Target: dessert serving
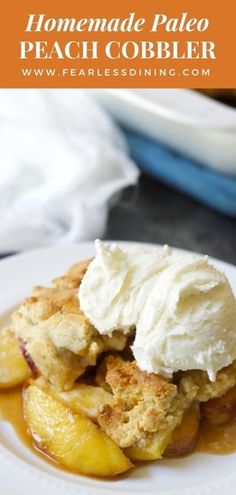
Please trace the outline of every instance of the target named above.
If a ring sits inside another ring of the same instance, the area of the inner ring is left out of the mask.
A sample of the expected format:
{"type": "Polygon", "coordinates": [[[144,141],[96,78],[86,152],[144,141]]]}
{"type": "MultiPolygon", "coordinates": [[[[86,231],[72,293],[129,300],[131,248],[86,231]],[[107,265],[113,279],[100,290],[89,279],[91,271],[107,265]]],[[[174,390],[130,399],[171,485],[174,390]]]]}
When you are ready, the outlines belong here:
{"type": "Polygon", "coordinates": [[[207,257],[178,252],[166,246],[154,248],[139,246],[122,249],[118,246],[96,241],[96,256],[91,260],[83,261],[69,269],[65,275],[54,280],[49,288],[37,286],[12,314],[8,327],[2,330],[0,338],[0,418],[10,421],[23,441],[38,455],[60,467],[75,473],[101,477],[111,477],[130,470],[137,462],[175,458],[197,451],[222,454],[236,451],[236,300],[229,283],[224,274],[209,263],[207,257]]]}

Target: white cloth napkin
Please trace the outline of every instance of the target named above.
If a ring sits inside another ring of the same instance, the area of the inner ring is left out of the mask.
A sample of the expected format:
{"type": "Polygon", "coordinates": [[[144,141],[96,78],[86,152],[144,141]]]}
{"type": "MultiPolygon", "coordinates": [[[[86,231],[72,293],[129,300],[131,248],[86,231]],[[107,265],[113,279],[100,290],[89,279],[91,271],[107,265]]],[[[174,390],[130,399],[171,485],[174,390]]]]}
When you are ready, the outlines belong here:
{"type": "Polygon", "coordinates": [[[138,169],[128,156],[123,136],[103,110],[79,90],[0,90],[0,252],[22,250],[57,243],[70,243],[75,241],[95,239],[103,234],[107,216],[109,199],[124,187],[136,183],[138,178],[138,169]]]}

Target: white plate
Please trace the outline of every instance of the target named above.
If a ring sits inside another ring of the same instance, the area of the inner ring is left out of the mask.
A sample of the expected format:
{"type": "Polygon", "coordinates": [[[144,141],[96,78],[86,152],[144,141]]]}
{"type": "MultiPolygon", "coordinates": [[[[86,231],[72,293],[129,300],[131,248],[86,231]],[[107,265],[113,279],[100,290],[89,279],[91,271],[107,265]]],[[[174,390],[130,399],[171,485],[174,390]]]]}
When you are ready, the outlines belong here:
{"type": "MultiPolygon", "coordinates": [[[[196,453],[186,458],[174,460],[164,460],[157,462],[143,464],[137,467],[128,475],[113,481],[103,481],[74,475],[55,468],[31,453],[19,440],[7,423],[0,422],[0,494],[5,495],[56,495],[111,495],[120,494],[125,495],[132,494],[185,495],[207,495],[214,491],[214,495],[234,495],[236,491],[236,454],[217,456],[196,453]]],[[[22,298],[29,294],[33,285],[38,284],[49,284],[51,279],[61,274],[72,264],[94,254],[94,248],[92,243],[82,243],[68,247],[57,247],[35,251],[8,258],[0,262],[0,311],[3,316],[2,323],[7,320],[10,311],[22,298]]],[[[236,267],[214,259],[215,265],[224,270],[230,281],[236,294],[236,267]]],[[[118,243],[127,245],[129,243],[118,243]]]]}

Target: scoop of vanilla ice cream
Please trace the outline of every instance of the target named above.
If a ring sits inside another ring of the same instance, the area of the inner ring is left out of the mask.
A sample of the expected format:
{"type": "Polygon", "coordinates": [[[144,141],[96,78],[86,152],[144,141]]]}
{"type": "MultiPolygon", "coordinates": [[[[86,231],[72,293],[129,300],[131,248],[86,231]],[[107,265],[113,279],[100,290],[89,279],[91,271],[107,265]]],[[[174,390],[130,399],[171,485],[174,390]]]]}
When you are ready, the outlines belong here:
{"type": "Polygon", "coordinates": [[[96,256],[90,264],[79,289],[79,298],[81,307],[87,317],[102,335],[111,335],[113,331],[118,329],[126,335],[132,326],[136,325],[136,335],[132,349],[135,358],[140,369],[161,374],[170,378],[174,372],[195,369],[206,370],[210,380],[214,381],[218,370],[230,364],[236,357],[236,301],[225,275],[210,264],[207,257],[180,253],[165,246],[161,248],[150,248],[139,246],[124,249],[96,240],[96,256]]]}

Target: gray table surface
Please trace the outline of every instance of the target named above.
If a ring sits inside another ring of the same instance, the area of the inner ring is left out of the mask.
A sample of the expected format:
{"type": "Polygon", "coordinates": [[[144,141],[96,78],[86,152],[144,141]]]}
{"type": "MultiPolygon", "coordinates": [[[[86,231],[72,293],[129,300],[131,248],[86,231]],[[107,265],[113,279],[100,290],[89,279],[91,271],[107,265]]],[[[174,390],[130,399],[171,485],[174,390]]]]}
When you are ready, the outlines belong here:
{"type": "Polygon", "coordinates": [[[128,240],[150,242],[170,245],[210,255],[236,265],[236,219],[225,216],[210,209],[182,194],[146,176],[142,176],[137,188],[130,188],[123,192],[117,204],[110,210],[105,238],[115,240],[128,240]]]}
{"type": "MultiPolygon", "coordinates": [[[[128,188],[121,195],[115,206],[110,209],[107,227],[104,238],[114,240],[125,240],[166,244],[210,255],[236,265],[236,220],[225,216],[207,208],[183,194],[175,191],[156,181],[146,176],[141,176],[138,187],[128,188]]],[[[12,253],[6,253],[3,257],[12,253]]]]}

